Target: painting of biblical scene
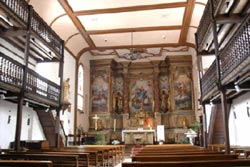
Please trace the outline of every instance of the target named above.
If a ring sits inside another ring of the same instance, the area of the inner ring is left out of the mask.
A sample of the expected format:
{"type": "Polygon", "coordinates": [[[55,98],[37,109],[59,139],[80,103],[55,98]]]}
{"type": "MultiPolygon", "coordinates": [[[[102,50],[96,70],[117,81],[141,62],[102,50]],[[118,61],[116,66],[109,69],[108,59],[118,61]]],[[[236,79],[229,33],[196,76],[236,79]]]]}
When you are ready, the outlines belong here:
{"type": "Polygon", "coordinates": [[[146,111],[152,112],[153,110],[153,91],[152,86],[153,88],[153,84],[152,80],[135,80],[131,82],[130,97],[130,109],[132,112],[136,112],[140,110],[141,108],[146,111]]]}
{"type": "Polygon", "coordinates": [[[192,74],[191,67],[183,66],[179,67],[177,67],[175,68],[174,77],[174,94],[175,110],[192,110],[192,74]]]}
{"type": "Polygon", "coordinates": [[[96,74],[93,74],[92,78],[91,91],[92,99],[91,97],[92,108],[92,112],[107,112],[108,110],[108,79],[109,79],[108,75],[104,72],[96,74]]]}

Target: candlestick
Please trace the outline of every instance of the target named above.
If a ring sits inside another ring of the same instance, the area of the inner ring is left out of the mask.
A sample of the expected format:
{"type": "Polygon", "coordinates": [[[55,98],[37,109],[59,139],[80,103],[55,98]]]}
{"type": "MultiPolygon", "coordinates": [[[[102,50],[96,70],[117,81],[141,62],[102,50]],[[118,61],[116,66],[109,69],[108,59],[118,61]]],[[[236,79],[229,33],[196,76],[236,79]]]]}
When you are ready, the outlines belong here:
{"type": "Polygon", "coordinates": [[[152,109],[154,113],[154,100],[152,103],[152,109]]]}
{"type": "Polygon", "coordinates": [[[114,119],[114,133],[116,130],[116,119],[114,119]]]}

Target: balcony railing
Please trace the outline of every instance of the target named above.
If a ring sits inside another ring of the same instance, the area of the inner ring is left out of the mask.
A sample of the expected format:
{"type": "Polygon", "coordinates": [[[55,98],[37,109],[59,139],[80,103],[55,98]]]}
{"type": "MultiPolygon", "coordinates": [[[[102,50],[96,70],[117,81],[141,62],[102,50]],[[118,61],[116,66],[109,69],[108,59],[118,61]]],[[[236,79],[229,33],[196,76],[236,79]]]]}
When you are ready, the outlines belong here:
{"type": "MultiPolygon", "coordinates": [[[[250,14],[248,14],[248,16],[242,24],[237,32],[231,39],[223,50],[220,55],[221,63],[222,80],[224,79],[235,70],[240,68],[244,68],[243,66],[239,66],[243,64],[243,61],[250,57],[250,14]]],[[[244,66],[248,66],[249,69],[249,63],[244,66]]]]}
{"type": "MultiPolygon", "coordinates": [[[[37,100],[47,104],[50,105],[58,106],[59,104],[60,90],[60,86],[52,82],[35,72],[30,69],[28,69],[27,76],[27,80],[25,90],[25,95],[29,98],[33,98],[37,100]]],[[[0,54],[0,86],[5,88],[6,89],[10,88],[9,89],[9,91],[13,91],[13,87],[15,90],[20,91],[21,88],[23,83],[23,73],[24,65],[23,65],[12,59],[1,53],[0,54]]]]}
{"type": "MultiPolygon", "coordinates": [[[[231,38],[223,49],[219,52],[220,64],[220,71],[222,86],[224,86],[229,83],[236,81],[237,77],[243,73],[250,70],[250,41],[250,14],[248,13],[241,24],[237,29],[237,30],[231,38]]],[[[215,89],[217,79],[216,70],[217,70],[215,60],[207,72],[203,77],[201,81],[202,94],[203,100],[207,100],[208,94],[213,94],[215,89]]],[[[206,34],[208,25],[210,25],[211,20],[207,19],[203,19],[208,17],[209,10],[208,6],[211,5],[208,3],[200,24],[199,29],[198,27],[199,33],[199,37],[198,48],[203,47],[199,45],[202,45],[203,39],[205,42],[205,37],[202,35],[206,34]]],[[[216,12],[219,7],[214,6],[216,12]]],[[[220,6],[223,1],[220,1],[218,6],[220,6]]]]}
{"type": "MultiPolygon", "coordinates": [[[[198,50],[201,51],[202,51],[202,47],[203,47],[206,40],[205,40],[209,35],[211,32],[211,19],[212,13],[211,9],[210,0],[208,0],[207,4],[205,8],[204,12],[200,21],[200,23],[197,29],[197,38],[198,50]]],[[[217,11],[216,12],[214,15],[215,16],[220,5],[218,5],[222,3],[218,2],[221,0],[213,0],[213,11],[217,11]]]]}
{"type": "Polygon", "coordinates": [[[22,23],[26,28],[28,24],[28,19],[29,13],[31,9],[32,16],[31,17],[31,28],[34,33],[37,36],[46,44],[46,46],[50,48],[59,58],[60,59],[63,53],[63,42],[61,39],[47,24],[33,9],[32,7],[29,11],[30,5],[24,0],[0,0],[0,5],[2,6],[3,10],[8,10],[13,16],[17,16],[17,17],[22,23]]]}
{"type": "MultiPolygon", "coordinates": [[[[212,90],[216,88],[217,79],[216,68],[216,61],[214,61],[208,70],[202,78],[201,82],[202,90],[202,98],[207,96],[212,90]]],[[[204,98],[203,100],[205,100],[204,98]]]]}
{"type": "Polygon", "coordinates": [[[3,83],[7,83],[5,84],[18,88],[16,89],[20,89],[22,86],[23,80],[23,65],[4,55],[0,53],[0,82],[3,83]]]}

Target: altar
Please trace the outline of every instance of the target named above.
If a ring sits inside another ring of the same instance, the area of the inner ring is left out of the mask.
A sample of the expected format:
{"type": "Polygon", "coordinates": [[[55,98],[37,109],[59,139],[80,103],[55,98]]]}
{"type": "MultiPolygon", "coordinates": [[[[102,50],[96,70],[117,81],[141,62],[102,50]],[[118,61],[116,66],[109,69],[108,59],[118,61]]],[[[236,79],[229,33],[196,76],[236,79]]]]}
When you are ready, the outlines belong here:
{"type": "Polygon", "coordinates": [[[155,130],[146,130],[138,128],[137,130],[122,130],[122,141],[126,144],[153,144],[156,138],[155,130]]]}

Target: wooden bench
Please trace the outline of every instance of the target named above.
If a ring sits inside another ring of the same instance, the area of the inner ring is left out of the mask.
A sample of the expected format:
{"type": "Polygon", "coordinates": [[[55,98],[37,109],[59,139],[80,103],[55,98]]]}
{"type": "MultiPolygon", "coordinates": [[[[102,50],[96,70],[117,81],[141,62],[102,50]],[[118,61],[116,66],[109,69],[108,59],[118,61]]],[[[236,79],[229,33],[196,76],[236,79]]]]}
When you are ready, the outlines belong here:
{"type": "Polygon", "coordinates": [[[122,163],[122,167],[226,167],[245,166],[250,166],[250,160],[248,159],[236,159],[234,160],[211,160],[193,161],[178,161],[162,162],[156,161],[158,162],[124,162],[122,163]]]}
{"type": "Polygon", "coordinates": [[[142,162],[159,161],[187,161],[204,160],[226,160],[237,159],[238,156],[236,155],[229,155],[217,154],[219,155],[214,154],[210,154],[194,155],[156,155],[152,154],[152,155],[141,155],[132,156],[132,162],[142,162]]]}
{"type": "Polygon", "coordinates": [[[231,146],[231,148],[233,151],[231,152],[245,158],[248,158],[250,154],[250,147],[248,146],[231,146]]]}
{"type": "Polygon", "coordinates": [[[71,152],[84,153],[88,153],[89,155],[89,164],[95,166],[100,166],[104,164],[104,155],[103,151],[101,151],[90,149],[82,148],[82,149],[71,147],[67,147],[59,150],[56,151],[65,152],[71,152]]]}
{"type": "Polygon", "coordinates": [[[85,146],[81,146],[82,149],[82,147],[86,148],[103,149],[108,150],[108,151],[104,158],[106,159],[107,157],[110,161],[109,164],[113,165],[113,166],[119,162],[121,162],[123,159],[125,152],[125,146],[123,145],[83,145],[85,146]]]}
{"type": "Polygon", "coordinates": [[[78,166],[81,167],[86,167],[90,166],[89,153],[76,152],[56,151],[51,151],[37,152],[31,151],[33,152],[27,152],[30,154],[45,154],[60,155],[77,155],[78,157],[78,166]]]}
{"type": "Polygon", "coordinates": [[[14,153],[15,152],[8,154],[0,154],[0,159],[3,160],[33,160],[50,161],[53,163],[53,167],[78,167],[78,156],[76,155],[70,155],[46,154],[32,154],[16,152],[14,153]]]}
{"type": "Polygon", "coordinates": [[[158,155],[178,155],[193,154],[191,155],[198,154],[225,154],[225,152],[221,152],[206,150],[189,151],[173,151],[175,150],[169,151],[159,151],[155,150],[157,151],[150,151],[152,152],[146,151],[147,152],[141,151],[134,155],[153,155],[151,154],[158,155]]]}
{"type": "Polygon", "coordinates": [[[160,151],[144,152],[142,151],[135,154],[133,155],[188,155],[186,154],[190,155],[205,154],[225,154],[224,152],[210,151],[206,150],[194,151],[179,151],[175,152],[174,149],[172,152],[168,151],[167,152],[165,151],[160,151]]]}
{"type": "Polygon", "coordinates": [[[51,161],[45,161],[29,160],[0,160],[0,167],[53,167],[53,166],[51,161]]]}
{"type": "Polygon", "coordinates": [[[111,165],[113,166],[122,160],[123,158],[125,147],[121,145],[82,145],[80,146],[73,146],[65,148],[65,150],[75,151],[76,149],[78,152],[82,152],[97,151],[98,153],[98,164],[101,164],[102,166],[111,165]],[[117,158],[118,157],[120,158],[117,158]]]}

